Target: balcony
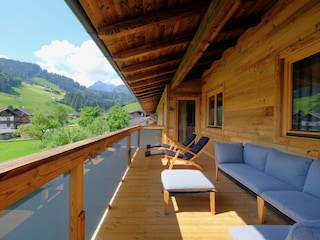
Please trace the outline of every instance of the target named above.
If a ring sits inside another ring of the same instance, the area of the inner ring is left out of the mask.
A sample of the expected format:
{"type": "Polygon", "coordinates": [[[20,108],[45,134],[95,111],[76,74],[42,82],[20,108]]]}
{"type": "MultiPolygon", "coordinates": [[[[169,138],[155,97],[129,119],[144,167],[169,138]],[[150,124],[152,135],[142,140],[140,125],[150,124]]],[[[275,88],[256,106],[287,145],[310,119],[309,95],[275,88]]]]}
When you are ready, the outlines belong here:
{"type": "MultiPolygon", "coordinates": [[[[159,158],[153,158],[150,162],[149,169],[145,170],[144,146],[149,143],[162,141],[165,137],[162,128],[157,126],[151,127],[137,126],[53,149],[6,162],[0,165],[0,234],[0,239],[117,239],[230,239],[228,232],[229,228],[235,225],[258,224],[255,198],[226,177],[222,175],[217,183],[214,179],[214,161],[210,153],[212,145],[207,147],[207,152],[202,154],[198,161],[205,169],[205,175],[215,183],[217,191],[216,198],[216,215],[211,215],[208,197],[171,197],[169,204],[169,214],[164,216],[163,207],[163,198],[161,190],[160,173],[167,165],[159,158]]],[[[272,211],[267,211],[267,224],[287,224],[286,220],[272,211]]]]}

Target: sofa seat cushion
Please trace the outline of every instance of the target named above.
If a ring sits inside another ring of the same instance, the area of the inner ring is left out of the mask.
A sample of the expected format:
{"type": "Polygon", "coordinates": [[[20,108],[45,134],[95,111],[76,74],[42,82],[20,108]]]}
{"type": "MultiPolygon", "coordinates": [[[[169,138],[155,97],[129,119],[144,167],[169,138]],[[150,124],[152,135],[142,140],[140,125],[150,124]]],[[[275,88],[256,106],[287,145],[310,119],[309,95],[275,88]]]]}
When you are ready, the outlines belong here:
{"type": "Polygon", "coordinates": [[[233,240],[284,240],[288,234],[291,225],[253,225],[249,226],[238,226],[232,227],[229,231],[230,235],[232,236],[233,240]]]}
{"type": "Polygon", "coordinates": [[[265,191],[288,190],[295,190],[295,188],[286,183],[279,180],[260,171],[255,168],[251,167],[246,164],[236,163],[226,163],[221,165],[220,163],[219,168],[226,173],[252,191],[258,195],[265,191]]]}
{"type": "Polygon", "coordinates": [[[299,191],[269,191],[261,193],[261,197],[266,201],[283,213],[292,219],[297,222],[304,221],[320,219],[320,199],[303,192],[299,191]]]}
{"type": "Polygon", "coordinates": [[[302,191],[306,178],[309,168],[313,159],[304,157],[286,153],[278,151],[274,149],[271,149],[268,155],[268,158],[266,163],[265,172],[266,173],[272,176],[293,186],[298,190],[302,191]]]}
{"type": "Polygon", "coordinates": [[[262,171],[264,171],[266,162],[268,155],[269,152],[271,148],[264,147],[251,144],[247,143],[249,144],[245,144],[244,149],[244,162],[249,165],[258,169],[262,171]]]}

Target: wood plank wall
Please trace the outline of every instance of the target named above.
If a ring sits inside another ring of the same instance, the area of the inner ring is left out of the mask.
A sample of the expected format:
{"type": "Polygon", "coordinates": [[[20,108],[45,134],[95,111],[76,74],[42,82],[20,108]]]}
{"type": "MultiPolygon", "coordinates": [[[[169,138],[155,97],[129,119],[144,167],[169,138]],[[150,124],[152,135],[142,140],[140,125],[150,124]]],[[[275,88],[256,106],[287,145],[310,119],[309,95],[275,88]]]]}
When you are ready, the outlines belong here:
{"type": "MultiPolygon", "coordinates": [[[[240,38],[236,46],[226,51],[221,60],[214,63],[208,71],[204,74],[200,86],[200,81],[183,83],[173,90],[168,86],[158,106],[157,113],[158,119],[162,119],[161,124],[165,125],[166,134],[171,138],[175,139],[177,109],[174,109],[176,98],[183,96],[194,96],[201,95],[200,124],[200,134],[207,135],[214,141],[253,143],[259,145],[273,147],[282,151],[309,157],[320,160],[320,141],[317,139],[281,136],[282,113],[281,104],[284,95],[281,89],[283,81],[279,75],[279,57],[280,53],[294,47],[309,38],[315,38],[319,39],[318,49],[320,50],[320,2],[311,0],[280,0],[264,17],[258,26],[250,29],[240,38]],[[207,128],[207,94],[224,85],[224,129],[207,128]]],[[[210,149],[209,154],[214,150],[210,149]]]]}
{"type": "MultiPolygon", "coordinates": [[[[212,140],[234,142],[249,142],[266,146],[274,147],[280,150],[319,159],[320,141],[316,139],[283,137],[279,131],[281,123],[281,106],[282,94],[280,90],[281,80],[278,76],[277,58],[280,52],[301,41],[320,32],[320,2],[311,0],[283,1],[278,2],[266,15],[259,26],[248,30],[239,40],[237,45],[226,52],[221,60],[213,64],[210,70],[205,73],[203,77],[201,103],[201,132],[210,136],[212,140]],[[224,84],[224,125],[223,129],[208,128],[206,123],[207,103],[207,93],[224,84]]],[[[318,47],[320,51],[320,38],[318,47]]]]}

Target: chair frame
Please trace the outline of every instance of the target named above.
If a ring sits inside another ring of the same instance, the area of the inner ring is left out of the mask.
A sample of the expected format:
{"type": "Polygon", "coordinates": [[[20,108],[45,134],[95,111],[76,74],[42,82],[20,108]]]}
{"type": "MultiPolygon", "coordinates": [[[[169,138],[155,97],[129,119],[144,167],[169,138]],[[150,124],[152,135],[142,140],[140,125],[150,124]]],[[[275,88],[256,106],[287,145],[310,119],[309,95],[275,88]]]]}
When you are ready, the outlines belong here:
{"type": "MultiPolygon", "coordinates": [[[[195,167],[202,171],[204,171],[203,167],[198,164],[195,160],[204,149],[210,140],[210,138],[205,145],[196,153],[192,152],[191,149],[187,148],[181,144],[179,143],[175,145],[176,153],[173,157],[165,154],[165,158],[168,159],[168,164],[170,161],[169,169],[173,169],[173,167],[176,161],[183,162],[187,165],[190,165],[195,167]],[[188,153],[192,155],[192,157],[186,160],[179,157],[180,156],[185,154],[188,153]]],[[[199,141],[201,139],[200,137],[199,141]]]]}

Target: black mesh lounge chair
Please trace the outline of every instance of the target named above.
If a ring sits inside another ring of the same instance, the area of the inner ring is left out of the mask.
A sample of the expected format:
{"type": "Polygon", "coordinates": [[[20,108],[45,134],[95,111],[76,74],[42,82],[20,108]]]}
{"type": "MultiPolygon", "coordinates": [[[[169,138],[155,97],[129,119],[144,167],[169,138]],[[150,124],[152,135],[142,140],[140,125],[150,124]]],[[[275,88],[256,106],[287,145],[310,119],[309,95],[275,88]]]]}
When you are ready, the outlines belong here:
{"type": "MultiPolygon", "coordinates": [[[[168,143],[158,143],[145,145],[147,149],[156,148],[164,148],[171,149],[174,145],[175,144],[173,140],[169,139],[168,143]]],[[[193,133],[194,134],[189,135],[187,139],[185,141],[181,144],[188,148],[193,144],[197,135],[193,133]]]]}
{"type": "Polygon", "coordinates": [[[183,162],[189,165],[192,165],[203,171],[203,169],[200,165],[196,163],[195,159],[197,158],[199,154],[204,148],[209,141],[210,140],[207,136],[202,136],[197,143],[194,144],[190,149],[180,144],[176,146],[175,150],[165,149],[149,150],[145,152],[146,162],[146,168],[148,168],[149,160],[150,157],[155,156],[164,156],[164,158],[168,159],[168,163],[170,163],[169,168],[170,169],[172,169],[176,161],[183,162]]]}

